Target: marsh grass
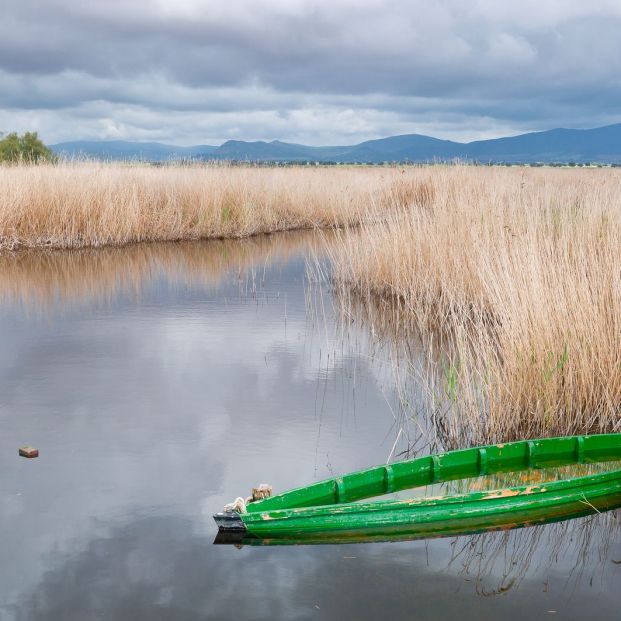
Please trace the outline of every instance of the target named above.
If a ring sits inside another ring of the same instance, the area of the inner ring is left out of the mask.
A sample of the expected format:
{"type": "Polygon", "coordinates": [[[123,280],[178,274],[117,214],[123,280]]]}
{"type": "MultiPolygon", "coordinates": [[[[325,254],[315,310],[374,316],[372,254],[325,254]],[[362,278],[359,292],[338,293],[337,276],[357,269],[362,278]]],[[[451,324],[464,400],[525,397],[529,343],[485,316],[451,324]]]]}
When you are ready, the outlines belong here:
{"type": "Polygon", "coordinates": [[[27,247],[73,248],[124,244],[143,241],[189,240],[209,238],[238,238],[284,230],[324,227],[339,227],[366,222],[396,205],[406,205],[418,190],[417,181],[408,178],[397,168],[363,169],[359,167],[318,168],[310,167],[267,168],[218,165],[176,165],[157,167],[142,165],[77,162],[64,162],[59,164],[0,166],[0,249],[27,247]]]}
{"type": "Polygon", "coordinates": [[[394,342],[401,377],[406,369],[426,386],[431,419],[444,445],[454,446],[524,437],[619,430],[621,422],[621,174],[613,170],[581,170],[473,168],[460,166],[420,172],[419,190],[408,206],[397,209],[384,222],[362,227],[333,246],[333,275],[345,314],[357,313],[351,303],[364,306],[368,324],[380,338],[394,342]],[[411,347],[402,345],[407,339],[417,344],[411,347]]]}

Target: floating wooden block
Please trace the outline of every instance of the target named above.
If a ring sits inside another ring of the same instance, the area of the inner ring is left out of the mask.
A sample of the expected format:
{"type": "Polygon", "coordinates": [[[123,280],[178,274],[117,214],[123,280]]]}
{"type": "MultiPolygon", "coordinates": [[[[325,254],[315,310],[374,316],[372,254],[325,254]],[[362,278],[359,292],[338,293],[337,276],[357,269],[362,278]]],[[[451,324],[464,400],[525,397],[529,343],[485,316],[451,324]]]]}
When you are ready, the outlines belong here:
{"type": "Polygon", "coordinates": [[[19,455],[28,458],[34,458],[39,456],[39,450],[33,447],[27,446],[19,449],[19,455]]]}

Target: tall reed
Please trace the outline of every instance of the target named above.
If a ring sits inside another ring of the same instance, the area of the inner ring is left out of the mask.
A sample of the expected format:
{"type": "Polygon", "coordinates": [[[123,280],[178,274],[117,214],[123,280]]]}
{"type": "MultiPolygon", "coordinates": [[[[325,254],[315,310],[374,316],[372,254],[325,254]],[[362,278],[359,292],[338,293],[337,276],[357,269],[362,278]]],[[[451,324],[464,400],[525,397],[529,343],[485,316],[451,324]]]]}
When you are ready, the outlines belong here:
{"type": "Polygon", "coordinates": [[[425,377],[433,418],[446,443],[454,445],[519,437],[621,429],[621,171],[452,167],[417,171],[418,186],[408,205],[391,214],[385,222],[364,227],[333,248],[334,279],[372,312],[375,330],[402,342],[404,336],[417,339],[416,356],[406,353],[411,370],[425,377]],[[413,360],[423,352],[428,363],[413,360]]]}
{"type": "Polygon", "coordinates": [[[33,247],[43,246],[68,248],[124,244],[132,242],[228,237],[244,237],[259,233],[315,227],[337,227],[359,223],[371,217],[370,205],[381,212],[408,198],[401,172],[397,168],[365,169],[352,167],[320,168],[306,166],[281,169],[216,165],[175,166],[153,167],[141,165],[76,162],[34,166],[0,166],[0,248],[33,247]]]}

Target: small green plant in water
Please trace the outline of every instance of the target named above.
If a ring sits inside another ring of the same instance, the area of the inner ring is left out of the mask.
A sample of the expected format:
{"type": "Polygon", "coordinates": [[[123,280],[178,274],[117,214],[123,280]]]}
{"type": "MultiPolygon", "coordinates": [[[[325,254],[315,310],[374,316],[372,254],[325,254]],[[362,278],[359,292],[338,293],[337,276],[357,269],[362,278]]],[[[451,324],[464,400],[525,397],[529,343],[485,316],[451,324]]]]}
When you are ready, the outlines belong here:
{"type": "Polygon", "coordinates": [[[543,373],[544,380],[547,384],[556,372],[562,371],[568,360],[568,348],[566,343],[565,343],[562,355],[555,361],[555,356],[553,352],[549,350],[547,357],[547,363],[543,373]]]}
{"type": "Polygon", "coordinates": [[[447,395],[451,401],[456,402],[457,398],[458,371],[457,366],[452,363],[449,364],[443,363],[444,378],[446,383],[446,391],[447,395]]]}

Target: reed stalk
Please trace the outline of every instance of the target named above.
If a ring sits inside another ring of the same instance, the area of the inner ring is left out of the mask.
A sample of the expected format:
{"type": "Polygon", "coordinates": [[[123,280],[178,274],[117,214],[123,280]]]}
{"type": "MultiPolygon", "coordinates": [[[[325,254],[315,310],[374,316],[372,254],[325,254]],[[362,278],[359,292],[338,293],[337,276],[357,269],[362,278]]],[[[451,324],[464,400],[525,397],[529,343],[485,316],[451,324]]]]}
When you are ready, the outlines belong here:
{"type": "Polygon", "coordinates": [[[535,436],[620,430],[621,421],[621,173],[615,170],[578,170],[481,168],[457,166],[418,171],[418,188],[407,205],[392,212],[383,222],[363,227],[332,246],[333,277],[347,300],[363,304],[376,333],[393,336],[403,364],[424,377],[433,411],[428,414],[449,446],[535,436]],[[417,346],[403,347],[404,333],[417,346]]]}

